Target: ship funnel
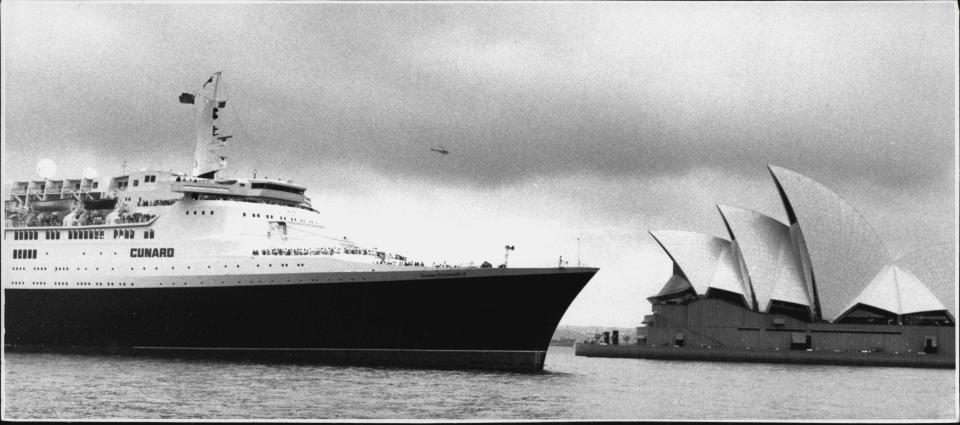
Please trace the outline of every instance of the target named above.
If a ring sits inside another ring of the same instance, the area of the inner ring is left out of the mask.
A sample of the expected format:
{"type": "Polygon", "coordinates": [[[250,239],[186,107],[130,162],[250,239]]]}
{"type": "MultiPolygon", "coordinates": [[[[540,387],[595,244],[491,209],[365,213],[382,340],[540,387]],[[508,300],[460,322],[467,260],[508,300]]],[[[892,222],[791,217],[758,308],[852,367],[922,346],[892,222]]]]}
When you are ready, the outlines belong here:
{"type": "Polygon", "coordinates": [[[202,90],[212,84],[212,95],[208,97],[201,92],[196,94],[183,93],[180,97],[180,103],[195,104],[197,108],[196,129],[197,138],[194,159],[194,164],[191,175],[195,177],[213,179],[216,172],[226,167],[226,156],[222,153],[227,141],[231,136],[221,135],[219,125],[219,111],[226,106],[226,101],[218,101],[217,96],[221,72],[216,72],[204,83],[202,90]]]}

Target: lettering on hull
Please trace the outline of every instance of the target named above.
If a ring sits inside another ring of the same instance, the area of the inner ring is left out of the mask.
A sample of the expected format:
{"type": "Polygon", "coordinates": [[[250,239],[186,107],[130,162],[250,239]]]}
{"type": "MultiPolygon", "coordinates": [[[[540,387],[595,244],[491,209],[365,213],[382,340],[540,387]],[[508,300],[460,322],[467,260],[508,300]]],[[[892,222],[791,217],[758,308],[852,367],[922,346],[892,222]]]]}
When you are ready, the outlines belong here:
{"type": "Polygon", "coordinates": [[[130,248],[130,256],[135,258],[140,257],[174,257],[174,248],[130,248]]]}

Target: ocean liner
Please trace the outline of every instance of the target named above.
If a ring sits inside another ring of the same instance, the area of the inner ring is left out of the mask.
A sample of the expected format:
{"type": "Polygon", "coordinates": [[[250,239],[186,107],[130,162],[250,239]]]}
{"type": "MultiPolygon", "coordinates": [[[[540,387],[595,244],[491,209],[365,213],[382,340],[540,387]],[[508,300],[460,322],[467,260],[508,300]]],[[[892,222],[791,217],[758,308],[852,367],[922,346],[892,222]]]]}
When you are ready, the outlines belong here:
{"type": "Polygon", "coordinates": [[[598,269],[583,267],[534,268],[429,266],[399,254],[360,245],[327,231],[301,185],[289,181],[261,178],[216,178],[225,165],[223,149],[231,136],[222,134],[219,119],[227,100],[217,98],[221,75],[216,72],[198,91],[180,94],[180,102],[196,108],[197,141],[191,174],[147,169],[114,177],[104,186],[95,176],[58,180],[13,181],[5,208],[3,236],[4,348],[13,351],[80,351],[293,359],[329,363],[378,364],[421,367],[542,370],[551,335],[569,305],[598,269]]]}

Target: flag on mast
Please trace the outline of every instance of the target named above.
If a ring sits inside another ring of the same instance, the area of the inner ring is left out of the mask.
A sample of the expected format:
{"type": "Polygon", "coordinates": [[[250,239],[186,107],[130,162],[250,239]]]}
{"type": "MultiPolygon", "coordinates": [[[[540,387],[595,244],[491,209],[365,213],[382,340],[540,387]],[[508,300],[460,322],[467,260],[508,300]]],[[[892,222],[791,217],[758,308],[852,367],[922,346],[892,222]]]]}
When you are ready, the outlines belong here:
{"type": "Polygon", "coordinates": [[[205,88],[207,84],[213,82],[213,76],[211,76],[203,85],[202,87],[205,88]]]}

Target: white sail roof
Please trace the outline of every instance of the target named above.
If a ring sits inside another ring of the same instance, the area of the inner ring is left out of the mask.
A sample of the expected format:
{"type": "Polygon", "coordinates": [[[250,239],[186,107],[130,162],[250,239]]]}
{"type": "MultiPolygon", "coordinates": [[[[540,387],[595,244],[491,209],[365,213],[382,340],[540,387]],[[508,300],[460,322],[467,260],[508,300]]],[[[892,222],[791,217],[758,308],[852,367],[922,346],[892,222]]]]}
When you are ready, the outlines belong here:
{"type": "Polygon", "coordinates": [[[822,318],[833,322],[844,311],[846,306],[866,288],[870,281],[891,259],[882,241],[862,216],[835,193],[811,179],[798,173],[770,165],[770,171],[780,192],[783,203],[791,222],[798,225],[807,251],[798,253],[809,260],[822,318]]]}
{"type": "Polygon", "coordinates": [[[855,298],[844,310],[847,311],[859,304],[870,306],[900,315],[932,311],[938,311],[947,310],[944,306],[926,287],[916,275],[895,265],[888,265],[874,277],[860,295],[855,298]]]}
{"type": "Polygon", "coordinates": [[[798,255],[788,238],[780,243],[778,257],[778,273],[772,283],[772,289],[770,293],[770,300],[782,301],[801,305],[810,306],[812,297],[808,292],[804,283],[801,267],[799,263],[798,255]]]}
{"type": "Polygon", "coordinates": [[[768,311],[771,300],[783,301],[801,305],[811,306],[811,302],[806,290],[797,255],[790,238],[789,227],[774,218],[746,209],[722,205],[718,208],[731,235],[734,239],[746,266],[744,281],[748,281],[756,298],[759,310],[768,311]]]}
{"type": "Polygon", "coordinates": [[[651,231],[650,233],[674,262],[678,264],[697,294],[706,294],[715,269],[718,258],[724,247],[725,240],[711,236],[693,232],[665,230],[667,231],[651,231]]]}
{"type": "Polygon", "coordinates": [[[729,241],[712,236],[694,232],[680,231],[652,231],[651,234],[682,271],[698,295],[705,295],[710,288],[720,289],[742,295],[746,303],[752,307],[751,297],[749,291],[739,271],[739,264],[736,256],[729,241]]]}
{"type": "Polygon", "coordinates": [[[944,243],[917,250],[896,260],[894,264],[914,274],[937,298],[943,304],[953,317],[957,317],[957,303],[956,299],[957,277],[955,273],[958,256],[956,246],[952,243],[944,243]]]}
{"type": "Polygon", "coordinates": [[[727,244],[726,248],[721,251],[717,264],[708,287],[724,290],[743,295],[748,306],[752,307],[752,299],[749,294],[749,289],[745,287],[745,283],[739,271],[739,265],[737,260],[735,251],[731,244],[727,244]]]}

